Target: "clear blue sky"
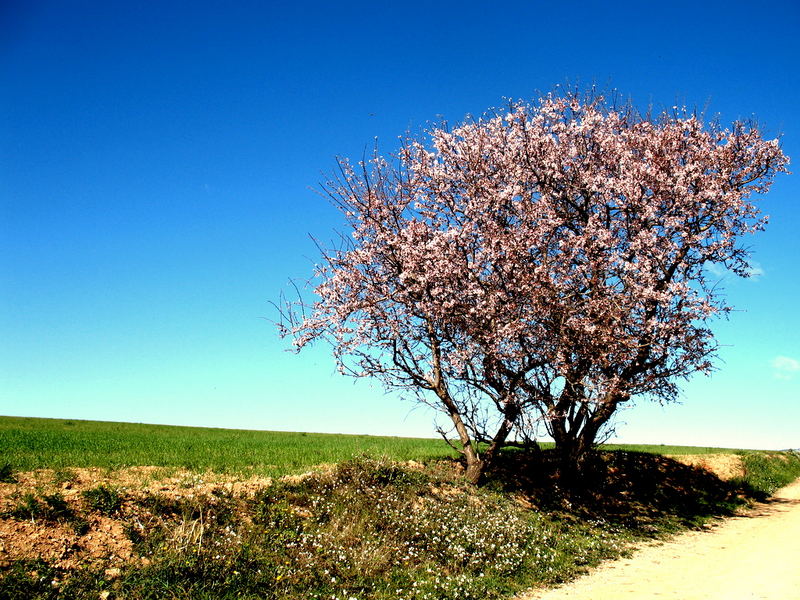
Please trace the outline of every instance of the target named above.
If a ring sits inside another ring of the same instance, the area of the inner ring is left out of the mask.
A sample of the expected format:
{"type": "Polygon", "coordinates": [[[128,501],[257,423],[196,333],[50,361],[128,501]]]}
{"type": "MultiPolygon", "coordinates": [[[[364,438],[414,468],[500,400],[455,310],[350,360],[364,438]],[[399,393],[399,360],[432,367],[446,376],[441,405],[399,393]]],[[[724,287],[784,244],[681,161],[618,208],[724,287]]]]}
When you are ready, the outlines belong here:
{"type": "MultiPolygon", "coordinates": [[[[706,106],[724,122],[756,115],[770,135],[782,134],[785,153],[800,160],[798,2],[605,2],[405,3],[4,1],[0,11],[0,414],[249,428],[431,436],[431,414],[384,394],[378,387],[337,376],[328,349],[321,347],[300,355],[290,354],[266,318],[289,279],[308,277],[317,252],[307,234],[326,239],[342,224],[337,212],[311,190],[340,155],[359,157],[377,135],[383,150],[392,151],[399,135],[443,116],[453,122],[501,104],[504,97],[527,98],[567,82],[615,87],[639,104],[706,106]]],[[[617,432],[624,441],[758,447],[800,447],[800,297],[798,177],[781,176],[762,205],[772,220],[767,232],[748,240],[763,274],[748,281],[726,281],[727,298],[741,310],[715,328],[722,345],[720,368],[710,379],[699,377],[684,385],[683,405],[642,405],[624,412],[617,432]]]]}

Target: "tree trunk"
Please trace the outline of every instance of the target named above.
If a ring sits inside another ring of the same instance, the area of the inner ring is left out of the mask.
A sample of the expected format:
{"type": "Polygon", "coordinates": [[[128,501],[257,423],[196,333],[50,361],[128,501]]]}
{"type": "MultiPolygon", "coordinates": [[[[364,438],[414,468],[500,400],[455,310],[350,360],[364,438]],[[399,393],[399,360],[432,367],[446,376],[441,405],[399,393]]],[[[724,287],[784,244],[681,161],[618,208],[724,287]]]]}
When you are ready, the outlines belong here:
{"type": "Polygon", "coordinates": [[[477,485],[482,477],[485,465],[484,461],[479,458],[475,452],[472,449],[471,452],[465,454],[467,463],[465,475],[466,480],[473,485],[477,485]]]}
{"type": "Polygon", "coordinates": [[[467,463],[465,476],[470,483],[477,485],[483,472],[484,464],[471,437],[468,429],[463,420],[461,412],[457,404],[451,396],[442,373],[439,341],[436,335],[433,325],[428,320],[428,329],[433,361],[433,372],[429,377],[430,388],[438,396],[450,417],[457,433],[462,447],[460,451],[467,463]]]}
{"type": "Polygon", "coordinates": [[[586,425],[582,428],[577,430],[568,429],[567,419],[558,419],[553,424],[552,433],[555,443],[555,451],[557,456],[560,480],[565,487],[572,488],[580,487],[582,480],[581,474],[586,454],[592,449],[595,441],[594,433],[597,428],[586,425]]]}
{"type": "Polygon", "coordinates": [[[582,478],[581,474],[585,452],[579,439],[570,438],[559,444],[557,443],[555,448],[558,458],[559,480],[565,488],[574,489],[580,487],[582,478]]]}
{"type": "Polygon", "coordinates": [[[587,454],[595,447],[596,440],[600,431],[613,415],[619,403],[627,400],[630,396],[618,394],[607,397],[606,401],[592,411],[586,411],[581,415],[567,417],[563,410],[561,415],[551,420],[550,432],[555,442],[555,447],[559,460],[559,466],[562,477],[568,485],[578,486],[586,480],[581,476],[587,454]]]}
{"type": "Polygon", "coordinates": [[[460,441],[461,447],[460,453],[464,456],[466,463],[466,471],[465,475],[468,481],[476,486],[479,481],[486,463],[482,460],[457,407],[445,390],[441,389],[439,395],[449,412],[449,415],[454,425],[460,441]]]}

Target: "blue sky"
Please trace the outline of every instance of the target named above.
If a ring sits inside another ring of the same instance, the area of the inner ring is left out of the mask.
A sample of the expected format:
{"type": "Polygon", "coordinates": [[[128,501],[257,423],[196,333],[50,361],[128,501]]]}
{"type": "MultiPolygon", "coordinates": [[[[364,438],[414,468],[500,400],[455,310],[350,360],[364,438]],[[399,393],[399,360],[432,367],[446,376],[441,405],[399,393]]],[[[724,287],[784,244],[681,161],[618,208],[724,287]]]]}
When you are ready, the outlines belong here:
{"type": "MultiPolygon", "coordinates": [[[[616,88],[639,104],[696,106],[727,121],[756,116],[770,136],[781,134],[786,154],[800,157],[799,77],[800,5],[793,1],[767,3],[755,10],[751,2],[600,3],[510,2],[491,7],[489,3],[37,2],[9,1],[0,10],[0,414],[249,428],[431,436],[431,413],[384,394],[378,386],[339,377],[326,347],[291,355],[271,324],[272,306],[290,278],[307,278],[317,253],[308,234],[327,240],[342,223],[338,213],[312,190],[340,156],[360,157],[377,136],[384,151],[395,149],[398,136],[442,117],[454,122],[503,103],[504,98],[529,98],[567,82],[616,88]]],[[[723,347],[717,373],[684,384],[683,404],[664,407],[643,403],[621,414],[617,433],[621,441],[776,448],[800,446],[800,297],[798,179],[793,175],[780,177],[762,205],[772,219],[767,231],[748,240],[762,274],[749,280],[725,280],[726,297],[740,310],[714,328],[723,347]]]]}

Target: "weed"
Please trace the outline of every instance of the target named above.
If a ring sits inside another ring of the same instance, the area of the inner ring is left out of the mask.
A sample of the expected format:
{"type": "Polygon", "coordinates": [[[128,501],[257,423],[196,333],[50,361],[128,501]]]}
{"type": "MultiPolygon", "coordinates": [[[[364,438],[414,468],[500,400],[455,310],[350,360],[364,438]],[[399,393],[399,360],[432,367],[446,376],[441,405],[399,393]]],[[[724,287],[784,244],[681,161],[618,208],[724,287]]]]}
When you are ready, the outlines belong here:
{"type": "Polygon", "coordinates": [[[39,517],[41,517],[44,511],[44,508],[40,501],[36,498],[35,494],[29,492],[24,495],[19,503],[9,511],[10,516],[17,519],[26,520],[34,520],[39,517]]]}
{"type": "Polygon", "coordinates": [[[24,520],[69,523],[76,534],[83,535],[88,532],[89,528],[88,522],[76,514],[59,492],[45,495],[38,499],[34,493],[26,493],[18,504],[6,514],[13,518],[24,520]]]}
{"type": "Polygon", "coordinates": [[[58,568],[40,559],[13,562],[9,567],[0,568],[0,599],[48,600],[81,600],[87,598],[98,598],[104,582],[102,574],[90,568],[85,568],[67,572],[66,570],[58,568]]]}
{"type": "Polygon", "coordinates": [[[9,599],[16,598],[21,598],[43,600],[55,600],[60,597],[59,589],[51,583],[59,581],[58,573],[56,569],[43,560],[35,560],[31,561],[19,561],[11,565],[3,574],[0,584],[0,597],[9,599]]]}
{"type": "Polygon", "coordinates": [[[182,512],[182,503],[163,494],[148,492],[137,500],[137,504],[152,513],[153,515],[161,517],[168,517],[182,512]]]}
{"type": "Polygon", "coordinates": [[[112,515],[118,512],[121,508],[124,497],[118,488],[102,484],[94,488],[85,490],[81,494],[91,509],[99,512],[105,515],[112,515]]]}
{"type": "Polygon", "coordinates": [[[123,527],[124,535],[135,545],[139,545],[144,541],[145,537],[143,533],[143,526],[137,521],[133,522],[127,522],[123,527]]]}
{"type": "Polygon", "coordinates": [[[53,494],[43,496],[43,500],[45,507],[43,512],[46,519],[57,521],[70,521],[74,519],[75,515],[73,511],[68,505],[61,494],[57,492],[53,494]]]}
{"type": "Polygon", "coordinates": [[[84,519],[79,517],[75,517],[71,522],[72,529],[77,536],[82,536],[88,533],[90,529],[90,524],[84,519]]]}
{"type": "Polygon", "coordinates": [[[22,497],[18,503],[8,512],[9,516],[17,519],[26,520],[35,520],[39,518],[46,519],[51,513],[51,506],[55,505],[55,512],[57,513],[60,506],[59,500],[64,501],[56,495],[49,497],[50,503],[44,504],[33,492],[27,492],[22,497]]]}
{"type": "Polygon", "coordinates": [[[362,454],[351,460],[340,463],[336,466],[335,477],[341,483],[350,483],[361,489],[368,489],[372,487],[391,485],[395,487],[404,487],[415,486],[427,481],[427,477],[421,472],[408,469],[386,457],[376,458],[362,454]]]}
{"type": "Polygon", "coordinates": [[[77,473],[73,470],[68,468],[62,468],[54,471],[53,478],[53,484],[58,487],[60,487],[67,483],[72,484],[78,481],[78,477],[77,473]]]}

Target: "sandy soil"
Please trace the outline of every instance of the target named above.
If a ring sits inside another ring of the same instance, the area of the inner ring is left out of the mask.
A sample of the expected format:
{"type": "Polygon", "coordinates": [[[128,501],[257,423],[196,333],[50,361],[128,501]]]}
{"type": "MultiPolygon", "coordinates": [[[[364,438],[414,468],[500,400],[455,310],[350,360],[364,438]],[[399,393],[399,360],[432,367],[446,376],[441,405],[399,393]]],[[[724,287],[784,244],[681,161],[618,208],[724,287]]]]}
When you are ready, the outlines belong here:
{"type": "Polygon", "coordinates": [[[735,477],[743,477],[745,473],[742,463],[742,459],[740,455],[732,454],[721,454],[683,455],[673,455],[669,457],[684,464],[701,468],[711,472],[721,479],[725,480],[729,480],[735,477]]]}
{"type": "Polygon", "coordinates": [[[673,538],[668,542],[641,548],[630,558],[608,563],[570,584],[548,591],[537,591],[521,596],[519,600],[746,600],[800,600],[800,479],[777,493],[770,501],[757,505],[742,515],[728,519],[710,531],[684,533],[673,538]]]}

